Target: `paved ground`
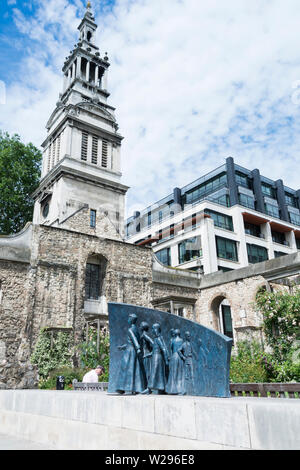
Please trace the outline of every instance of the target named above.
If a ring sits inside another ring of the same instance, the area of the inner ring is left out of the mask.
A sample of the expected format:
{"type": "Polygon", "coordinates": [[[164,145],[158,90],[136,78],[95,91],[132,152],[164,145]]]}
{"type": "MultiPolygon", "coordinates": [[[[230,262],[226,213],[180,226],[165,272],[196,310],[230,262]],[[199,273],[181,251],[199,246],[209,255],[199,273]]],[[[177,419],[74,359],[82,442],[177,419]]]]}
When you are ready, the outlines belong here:
{"type": "Polygon", "coordinates": [[[0,450],[56,450],[53,447],[42,444],[37,443],[27,440],[25,440],[21,438],[10,436],[4,434],[0,434],[0,450]]]}

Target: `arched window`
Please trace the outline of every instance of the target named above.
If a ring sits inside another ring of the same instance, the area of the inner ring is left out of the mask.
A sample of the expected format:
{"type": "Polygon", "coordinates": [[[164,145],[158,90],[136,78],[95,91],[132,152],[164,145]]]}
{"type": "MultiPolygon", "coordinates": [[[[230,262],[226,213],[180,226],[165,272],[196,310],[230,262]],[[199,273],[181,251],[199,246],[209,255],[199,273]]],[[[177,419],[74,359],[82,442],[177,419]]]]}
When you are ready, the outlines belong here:
{"type": "Polygon", "coordinates": [[[224,295],[220,295],[212,301],[211,308],[213,312],[213,328],[227,336],[233,339],[233,328],[232,323],[231,308],[229,302],[224,295]]]}
{"type": "Polygon", "coordinates": [[[90,42],[92,37],[92,35],[91,31],[88,31],[87,34],[87,41],[90,42]]]}
{"type": "Polygon", "coordinates": [[[88,258],[86,266],[85,287],[85,300],[99,300],[103,294],[104,290],[104,282],[106,271],[107,260],[103,256],[93,255],[88,258]]]}

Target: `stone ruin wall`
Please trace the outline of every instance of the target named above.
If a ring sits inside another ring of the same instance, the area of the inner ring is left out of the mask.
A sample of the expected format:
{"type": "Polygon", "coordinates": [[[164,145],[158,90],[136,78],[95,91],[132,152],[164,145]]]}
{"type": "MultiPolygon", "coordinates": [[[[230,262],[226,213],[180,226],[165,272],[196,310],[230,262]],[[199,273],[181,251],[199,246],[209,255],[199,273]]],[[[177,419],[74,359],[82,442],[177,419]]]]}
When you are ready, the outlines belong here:
{"type": "MultiPolygon", "coordinates": [[[[221,301],[226,297],[231,307],[235,341],[245,339],[261,340],[261,318],[254,306],[255,297],[259,288],[263,286],[269,287],[265,279],[259,275],[201,289],[189,286],[185,279],[185,286],[175,285],[175,282],[153,282],[153,269],[152,250],[114,240],[106,239],[69,230],[43,226],[33,226],[31,257],[30,263],[0,260],[0,388],[5,382],[8,387],[32,388],[38,382],[35,368],[30,365],[30,356],[42,327],[69,328],[73,331],[75,342],[81,342],[84,325],[85,270],[88,257],[95,254],[103,256],[108,260],[104,288],[106,301],[134,304],[155,309],[155,300],[171,297],[181,297],[187,300],[187,317],[215,330],[219,330],[218,319],[218,308],[221,301]]],[[[288,287],[272,283],[273,289],[287,289],[288,287]]]]}

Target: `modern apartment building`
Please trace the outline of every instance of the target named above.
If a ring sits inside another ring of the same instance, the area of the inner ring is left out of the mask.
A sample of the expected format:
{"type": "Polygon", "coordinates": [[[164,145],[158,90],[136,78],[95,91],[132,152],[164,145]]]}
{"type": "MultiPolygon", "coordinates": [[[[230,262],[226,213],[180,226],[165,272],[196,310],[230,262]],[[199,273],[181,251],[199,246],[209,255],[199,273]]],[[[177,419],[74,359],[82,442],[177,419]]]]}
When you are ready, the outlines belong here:
{"type": "Polygon", "coordinates": [[[259,169],[249,170],[237,165],[230,156],[223,165],[182,188],[175,188],[172,194],[128,218],[125,229],[127,241],[135,244],[152,246],[158,260],[164,265],[198,271],[206,274],[218,271],[227,271],[288,254],[300,250],[300,191],[286,187],[282,180],[274,181],[261,175],[259,169]]]}

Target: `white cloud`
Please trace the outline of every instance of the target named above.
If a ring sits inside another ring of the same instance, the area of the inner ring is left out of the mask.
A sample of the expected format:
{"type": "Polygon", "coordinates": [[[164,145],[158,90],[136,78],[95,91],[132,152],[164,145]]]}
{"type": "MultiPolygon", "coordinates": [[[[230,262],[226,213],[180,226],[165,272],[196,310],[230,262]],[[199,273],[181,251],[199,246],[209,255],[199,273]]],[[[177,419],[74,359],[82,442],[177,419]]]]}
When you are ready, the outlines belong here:
{"type": "MultiPolygon", "coordinates": [[[[274,1],[254,0],[201,1],[197,0],[119,0],[112,12],[97,16],[98,30],[98,43],[101,53],[108,51],[111,63],[109,87],[111,92],[110,103],[116,107],[121,132],[125,137],[122,150],[124,182],[132,187],[128,194],[128,209],[142,208],[171,192],[174,186],[182,186],[222,164],[227,156],[232,155],[237,163],[250,169],[259,168],[264,175],[274,179],[282,178],[287,186],[299,188],[299,180],[296,169],[300,159],[299,117],[300,105],[295,104],[293,83],[300,79],[299,27],[300,5],[298,0],[274,1]]],[[[6,115],[1,119],[1,127],[19,133],[39,146],[45,136],[44,126],[57,100],[62,80],[60,71],[65,57],[73,46],[79,21],[77,7],[82,7],[82,1],[72,5],[66,0],[38,0],[41,7],[34,18],[26,19],[16,9],[16,21],[21,31],[38,42],[22,65],[21,78],[7,89],[6,115]]]]}

